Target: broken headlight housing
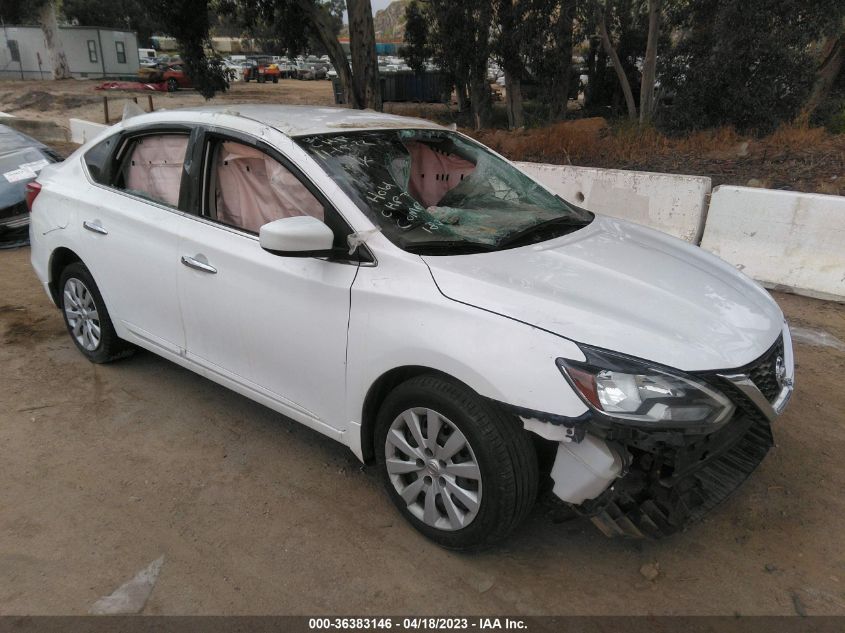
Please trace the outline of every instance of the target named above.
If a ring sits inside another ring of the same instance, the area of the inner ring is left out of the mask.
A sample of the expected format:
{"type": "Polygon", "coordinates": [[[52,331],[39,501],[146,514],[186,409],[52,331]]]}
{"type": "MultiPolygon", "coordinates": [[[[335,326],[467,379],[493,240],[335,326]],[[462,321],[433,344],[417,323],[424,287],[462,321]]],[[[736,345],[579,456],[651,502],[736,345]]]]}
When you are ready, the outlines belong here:
{"type": "Polygon", "coordinates": [[[671,428],[701,427],[714,428],[729,420],[735,409],[733,403],[722,393],[696,378],[672,369],[597,348],[581,345],[586,361],[575,361],[558,357],[557,365],[578,394],[592,410],[617,422],[642,427],[671,428]]]}

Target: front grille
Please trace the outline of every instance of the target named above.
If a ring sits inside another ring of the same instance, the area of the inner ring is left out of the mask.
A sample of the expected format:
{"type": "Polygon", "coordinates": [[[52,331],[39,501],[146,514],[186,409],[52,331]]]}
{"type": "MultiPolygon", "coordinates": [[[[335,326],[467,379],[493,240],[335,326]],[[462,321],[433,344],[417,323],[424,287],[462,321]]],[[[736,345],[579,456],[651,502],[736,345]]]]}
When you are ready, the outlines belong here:
{"type": "Polygon", "coordinates": [[[776,362],[778,357],[783,358],[784,351],[783,340],[781,335],[772,347],[759,359],[743,370],[743,373],[746,373],[769,402],[773,402],[780,393],[781,388],[777,381],[776,362]]]}

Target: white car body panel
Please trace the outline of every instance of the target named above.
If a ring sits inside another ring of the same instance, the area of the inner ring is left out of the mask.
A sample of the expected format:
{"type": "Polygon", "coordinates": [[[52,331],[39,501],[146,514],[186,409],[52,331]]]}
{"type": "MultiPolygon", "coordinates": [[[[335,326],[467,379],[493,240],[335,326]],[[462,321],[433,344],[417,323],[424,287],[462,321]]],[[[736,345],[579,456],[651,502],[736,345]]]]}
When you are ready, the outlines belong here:
{"type": "Polygon", "coordinates": [[[240,382],[261,390],[271,397],[340,432],[344,430],[343,386],[345,379],[346,346],[350,287],[357,271],[357,266],[339,264],[313,258],[280,257],[264,251],[255,237],[202,222],[194,222],[180,237],[179,253],[206,261],[219,272],[211,274],[183,266],[178,269],[179,296],[186,335],[187,358],[240,382]],[[336,397],[325,397],[328,387],[336,397]]]}
{"type": "MultiPolygon", "coordinates": [[[[362,404],[371,385],[382,375],[395,368],[413,366],[430,368],[459,379],[481,395],[522,408],[576,418],[586,412],[587,407],[565,382],[555,363],[556,357],[584,358],[577,346],[568,340],[541,330],[444,297],[438,290],[421,258],[405,253],[395,254],[373,247],[380,265],[361,268],[353,286],[349,330],[349,351],[347,411],[353,424],[361,425],[362,404]]],[[[354,451],[360,456],[360,447],[350,443],[354,451]]],[[[359,434],[351,433],[350,442],[355,442],[359,434]]]]}
{"type": "Polygon", "coordinates": [[[599,215],[591,225],[574,233],[533,246],[488,253],[444,257],[424,257],[444,295],[531,324],[570,339],[688,371],[695,371],[740,367],[756,359],[770,347],[782,330],[783,316],[775,301],[757,284],[717,258],[697,248],[647,228],[599,215]]]}

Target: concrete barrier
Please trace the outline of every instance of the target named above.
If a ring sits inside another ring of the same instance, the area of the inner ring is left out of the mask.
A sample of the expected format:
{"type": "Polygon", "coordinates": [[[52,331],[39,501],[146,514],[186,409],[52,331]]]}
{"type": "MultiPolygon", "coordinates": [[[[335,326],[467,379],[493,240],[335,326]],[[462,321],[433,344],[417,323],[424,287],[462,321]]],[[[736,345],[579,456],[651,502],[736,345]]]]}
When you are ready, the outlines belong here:
{"type": "Polygon", "coordinates": [[[593,211],[644,225],[696,244],[700,242],[705,221],[707,198],[711,189],[711,179],[706,177],[546,164],[519,162],[517,166],[528,174],[541,182],[566,200],[593,211]]]}
{"type": "Polygon", "coordinates": [[[69,122],[71,141],[75,143],[82,144],[93,138],[108,126],[101,124],[79,119],[71,118],[69,122]]]}
{"type": "Polygon", "coordinates": [[[819,298],[845,302],[845,197],[719,185],[713,192],[701,247],[729,262],[768,288],[819,298]]]}

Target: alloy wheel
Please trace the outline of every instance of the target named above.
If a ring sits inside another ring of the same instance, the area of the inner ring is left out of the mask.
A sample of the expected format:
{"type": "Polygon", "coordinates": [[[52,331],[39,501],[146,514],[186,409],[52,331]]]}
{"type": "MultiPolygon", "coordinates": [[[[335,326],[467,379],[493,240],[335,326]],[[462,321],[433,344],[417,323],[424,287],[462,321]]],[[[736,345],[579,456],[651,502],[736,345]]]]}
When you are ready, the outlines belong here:
{"type": "Polygon", "coordinates": [[[93,295],[81,280],[71,277],[66,282],[63,290],[65,315],[73,337],[82,348],[88,351],[95,351],[100,344],[101,336],[100,318],[93,295]]]}

